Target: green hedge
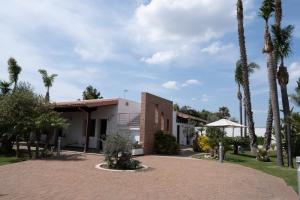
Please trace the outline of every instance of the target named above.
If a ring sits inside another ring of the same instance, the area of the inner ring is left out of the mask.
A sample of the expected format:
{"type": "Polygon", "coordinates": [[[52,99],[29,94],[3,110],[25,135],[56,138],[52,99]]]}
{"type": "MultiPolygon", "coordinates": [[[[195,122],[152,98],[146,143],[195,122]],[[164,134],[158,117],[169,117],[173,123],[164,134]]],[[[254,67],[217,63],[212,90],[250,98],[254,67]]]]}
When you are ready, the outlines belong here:
{"type": "Polygon", "coordinates": [[[176,138],[173,136],[167,133],[164,133],[163,131],[159,131],[155,134],[154,147],[154,152],[158,154],[168,154],[166,155],[178,154],[180,151],[180,147],[178,143],[176,142],[176,138]]]}

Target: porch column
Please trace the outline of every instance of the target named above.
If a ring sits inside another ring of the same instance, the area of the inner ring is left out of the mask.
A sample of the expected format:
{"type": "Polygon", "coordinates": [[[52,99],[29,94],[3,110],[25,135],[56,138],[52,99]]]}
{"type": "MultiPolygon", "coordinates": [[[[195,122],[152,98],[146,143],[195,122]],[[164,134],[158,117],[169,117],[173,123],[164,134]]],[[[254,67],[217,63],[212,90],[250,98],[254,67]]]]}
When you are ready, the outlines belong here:
{"type": "Polygon", "coordinates": [[[89,111],[87,112],[86,113],[86,123],[87,121],[86,125],[86,129],[85,140],[84,152],[86,153],[88,151],[89,145],[89,137],[91,130],[91,112],[89,111]]]}

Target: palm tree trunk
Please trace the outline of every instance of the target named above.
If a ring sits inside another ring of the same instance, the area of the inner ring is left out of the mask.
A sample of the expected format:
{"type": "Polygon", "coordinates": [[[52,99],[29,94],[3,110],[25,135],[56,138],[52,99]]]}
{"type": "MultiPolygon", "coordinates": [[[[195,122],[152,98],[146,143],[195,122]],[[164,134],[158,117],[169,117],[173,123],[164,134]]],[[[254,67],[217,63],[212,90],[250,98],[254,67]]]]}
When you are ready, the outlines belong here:
{"type": "Polygon", "coordinates": [[[271,145],[272,133],[273,116],[272,106],[271,103],[271,99],[269,99],[269,105],[267,119],[266,126],[266,130],[264,138],[264,148],[267,150],[269,150],[271,145]]]}
{"type": "Polygon", "coordinates": [[[243,76],[244,85],[243,83],[244,92],[244,96],[246,108],[247,117],[248,121],[249,134],[251,143],[251,150],[253,154],[256,154],[257,144],[254,126],[253,115],[252,110],[251,99],[248,72],[247,56],[245,43],[245,39],[243,21],[243,5],[242,0],[238,0],[237,3],[237,11],[238,31],[239,40],[240,52],[242,66],[243,76]]]}
{"type": "Polygon", "coordinates": [[[246,138],[247,135],[247,115],[245,101],[244,99],[244,127],[245,125],[244,130],[244,134],[246,138]]]}
{"type": "Polygon", "coordinates": [[[36,134],[36,153],[35,158],[38,159],[39,158],[39,154],[40,140],[40,134],[38,131],[36,134]]]}
{"type": "Polygon", "coordinates": [[[16,138],[16,157],[19,158],[20,157],[20,153],[19,142],[19,135],[17,135],[16,138]]]}
{"type": "MultiPolygon", "coordinates": [[[[240,98],[239,102],[239,106],[240,116],[240,124],[244,123],[243,122],[243,112],[242,101],[240,98]]],[[[243,136],[243,128],[240,128],[240,135],[242,139],[243,136]]]]}
{"type": "MultiPolygon", "coordinates": [[[[240,84],[238,84],[238,94],[239,104],[240,118],[240,124],[244,123],[243,122],[243,111],[242,100],[242,96],[240,88],[240,84]]],[[[243,128],[240,128],[240,135],[242,139],[243,136],[243,128]]]]}
{"type": "Polygon", "coordinates": [[[45,97],[46,104],[47,103],[51,102],[50,101],[49,88],[50,87],[47,87],[47,91],[45,97]]]}
{"type": "Polygon", "coordinates": [[[293,168],[293,160],[291,144],[291,135],[290,124],[288,119],[290,115],[290,109],[288,96],[287,91],[287,86],[283,84],[280,85],[281,89],[282,101],[284,117],[284,122],[285,122],[284,126],[286,141],[287,145],[288,159],[288,166],[293,168]]]}
{"type": "Polygon", "coordinates": [[[30,139],[27,139],[26,144],[27,142],[27,147],[28,153],[30,160],[32,157],[32,153],[31,148],[30,139]]]}
{"type": "Polygon", "coordinates": [[[268,65],[268,77],[270,92],[271,103],[272,107],[274,124],[274,130],[276,139],[277,159],[277,165],[279,166],[283,166],[282,144],[281,138],[280,125],[280,115],[279,110],[278,95],[275,70],[275,63],[274,54],[272,50],[270,53],[269,51],[267,55],[268,65]]]}

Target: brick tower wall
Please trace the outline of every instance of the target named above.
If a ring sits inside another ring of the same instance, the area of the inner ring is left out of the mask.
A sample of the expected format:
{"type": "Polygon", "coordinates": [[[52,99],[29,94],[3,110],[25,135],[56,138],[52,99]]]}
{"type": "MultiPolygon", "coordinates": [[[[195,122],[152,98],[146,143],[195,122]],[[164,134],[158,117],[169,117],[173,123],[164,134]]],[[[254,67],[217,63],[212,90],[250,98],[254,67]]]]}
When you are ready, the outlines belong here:
{"type": "Polygon", "coordinates": [[[152,154],[153,152],[154,135],[157,131],[162,130],[170,134],[172,133],[173,106],[173,102],[151,94],[149,93],[143,92],[141,98],[141,109],[140,132],[140,140],[142,143],[144,150],[144,154],[152,154]]]}

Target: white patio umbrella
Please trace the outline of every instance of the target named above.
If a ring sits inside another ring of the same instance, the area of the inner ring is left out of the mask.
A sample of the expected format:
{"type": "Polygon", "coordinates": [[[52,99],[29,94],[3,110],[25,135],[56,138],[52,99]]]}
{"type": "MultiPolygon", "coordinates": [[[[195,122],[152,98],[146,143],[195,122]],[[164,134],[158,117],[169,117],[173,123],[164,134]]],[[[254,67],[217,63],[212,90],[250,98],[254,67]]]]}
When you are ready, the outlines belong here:
{"type": "Polygon", "coordinates": [[[245,126],[235,122],[225,119],[220,119],[220,120],[207,124],[204,126],[211,127],[219,127],[228,128],[226,127],[238,128],[245,127],[245,126]]]}
{"type": "MultiPolygon", "coordinates": [[[[230,127],[233,128],[238,128],[245,127],[245,126],[235,122],[225,119],[220,119],[220,120],[204,125],[207,127],[216,127],[223,128],[223,132],[226,130],[224,129],[230,127]]],[[[223,162],[223,147],[221,143],[218,145],[220,145],[219,150],[220,148],[220,157],[219,155],[220,162],[223,162]]],[[[223,138],[223,135],[222,136],[223,138]]]]}
{"type": "Polygon", "coordinates": [[[233,127],[233,134],[234,132],[234,128],[240,128],[245,127],[245,126],[235,122],[225,119],[220,119],[220,120],[210,123],[205,126],[210,127],[222,127],[224,132],[225,128],[231,127],[232,129],[233,127]]]}

